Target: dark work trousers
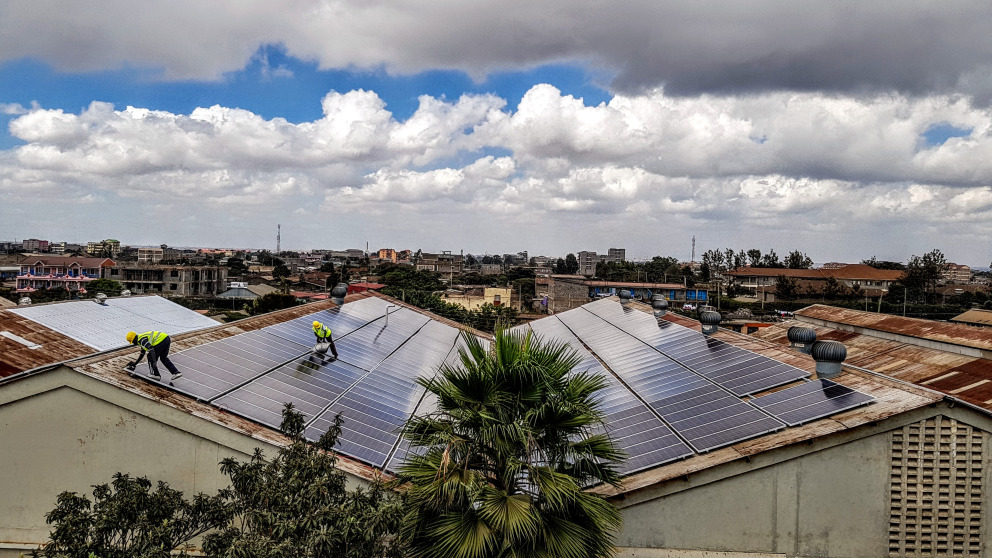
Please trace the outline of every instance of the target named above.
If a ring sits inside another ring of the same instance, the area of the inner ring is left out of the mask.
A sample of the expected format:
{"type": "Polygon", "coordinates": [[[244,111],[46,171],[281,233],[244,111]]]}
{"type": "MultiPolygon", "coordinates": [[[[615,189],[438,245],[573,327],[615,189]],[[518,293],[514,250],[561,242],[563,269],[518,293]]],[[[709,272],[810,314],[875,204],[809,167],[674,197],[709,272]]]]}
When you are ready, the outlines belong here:
{"type": "Polygon", "coordinates": [[[155,376],[159,375],[159,372],[156,361],[160,359],[172,375],[178,374],[178,370],[168,357],[169,350],[171,345],[171,338],[167,336],[162,342],[154,346],[148,352],[148,358],[149,366],[155,376]]]}
{"type": "Polygon", "coordinates": [[[329,344],[329,349],[335,359],[339,357],[334,343],[331,337],[322,338],[318,337],[318,343],[325,343],[325,342],[329,344]]]}

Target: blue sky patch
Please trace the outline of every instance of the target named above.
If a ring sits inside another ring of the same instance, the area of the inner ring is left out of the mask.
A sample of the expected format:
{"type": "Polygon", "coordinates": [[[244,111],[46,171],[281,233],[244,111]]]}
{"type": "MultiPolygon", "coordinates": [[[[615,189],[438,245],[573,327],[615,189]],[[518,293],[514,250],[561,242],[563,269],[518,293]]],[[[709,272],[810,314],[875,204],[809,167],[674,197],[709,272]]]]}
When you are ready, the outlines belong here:
{"type": "Polygon", "coordinates": [[[960,128],[946,122],[941,122],[930,126],[920,135],[925,148],[936,147],[942,145],[949,139],[957,137],[964,137],[971,134],[973,128],[960,128]]]}

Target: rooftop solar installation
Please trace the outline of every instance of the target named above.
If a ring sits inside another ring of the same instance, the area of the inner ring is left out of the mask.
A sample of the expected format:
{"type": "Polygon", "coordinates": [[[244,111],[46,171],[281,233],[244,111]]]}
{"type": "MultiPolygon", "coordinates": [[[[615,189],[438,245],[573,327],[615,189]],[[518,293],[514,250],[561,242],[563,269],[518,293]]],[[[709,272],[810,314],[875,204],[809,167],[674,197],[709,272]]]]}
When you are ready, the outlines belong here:
{"type": "MultiPolygon", "coordinates": [[[[284,404],[290,402],[306,416],[308,440],[317,440],[340,414],[344,419],[338,449],[344,455],[393,472],[413,449],[401,438],[401,428],[411,415],[436,411],[437,401],[416,380],[435,373],[442,363],[457,364],[464,341],[458,330],[423,314],[376,297],[367,297],[338,307],[187,349],[170,356],[184,374],[172,388],[275,429],[281,423],[284,404]],[[339,359],[310,354],[315,341],[311,323],[317,319],[332,329],[339,359]]],[[[544,339],[568,343],[582,359],[575,370],[601,374],[608,384],[599,394],[607,432],[629,456],[620,471],[626,475],[872,402],[871,397],[830,381],[807,382],[747,401],[741,398],[809,375],[804,371],[708,337],[606,299],[525,325],[544,339]]],[[[183,316],[165,311],[162,319],[179,324],[183,316]]],[[[126,306],[115,308],[116,313],[127,312],[126,306]]]]}
{"type": "Polygon", "coordinates": [[[543,339],[567,342],[583,360],[573,370],[591,372],[603,376],[608,382],[606,387],[598,393],[608,433],[620,449],[627,453],[627,460],[620,468],[621,474],[627,474],[690,456],[693,452],[668,426],[626,387],[604,369],[598,360],[584,348],[579,341],[556,316],[530,322],[530,328],[543,339]]]}
{"type": "Polygon", "coordinates": [[[308,426],[307,436],[316,439],[331,426],[336,415],[340,413],[344,420],[339,441],[339,450],[381,468],[398,441],[402,426],[414,411],[425,389],[416,384],[417,379],[443,362],[455,344],[459,330],[436,322],[429,322],[350,390],[332,404],[308,426]]]}
{"type": "Polygon", "coordinates": [[[8,310],[100,351],[128,346],[125,335],[130,331],[142,332],[154,330],[163,331],[172,335],[217,326],[218,322],[158,296],[144,296],[128,298],[110,298],[102,305],[92,300],[64,302],[53,304],[13,308],[8,310]]]}
{"type": "Polygon", "coordinates": [[[556,315],[560,320],[581,339],[644,401],[697,452],[704,452],[784,428],[785,424],[741,400],[720,386],[690,370],[631,335],[588,311],[579,308],[556,315]]]}
{"type": "Polygon", "coordinates": [[[809,373],[803,370],[716,339],[705,336],[701,333],[670,322],[659,322],[650,315],[635,309],[625,308],[614,301],[601,300],[582,307],[622,330],[636,337],[700,375],[718,384],[739,396],[749,395],[809,377],[809,373]]]}
{"type": "Polygon", "coordinates": [[[840,384],[825,379],[821,379],[785,389],[753,399],[753,404],[792,426],[796,426],[811,421],[868,404],[874,401],[872,397],[840,384]]]}

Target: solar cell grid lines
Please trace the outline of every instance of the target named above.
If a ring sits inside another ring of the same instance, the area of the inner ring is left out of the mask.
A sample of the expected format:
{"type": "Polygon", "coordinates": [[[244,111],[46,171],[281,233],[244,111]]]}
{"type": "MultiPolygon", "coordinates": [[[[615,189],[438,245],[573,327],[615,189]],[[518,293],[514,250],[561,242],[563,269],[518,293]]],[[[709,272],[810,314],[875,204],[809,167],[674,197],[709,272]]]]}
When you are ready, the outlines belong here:
{"type": "Polygon", "coordinates": [[[368,372],[340,361],[322,361],[308,356],[300,358],[269,373],[236,390],[216,399],[213,403],[270,426],[278,427],[281,421],[281,414],[286,402],[290,402],[309,419],[320,415],[328,405],[368,372]]]}
{"type": "Polygon", "coordinates": [[[238,385],[305,352],[308,347],[273,336],[263,331],[258,330],[197,346],[169,357],[184,374],[183,389],[201,399],[209,400],[238,385]]]}
{"type": "Polygon", "coordinates": [[[872,403],[874,398],[851,388],[825,379],[822,379],[806,383],[753,399],[752,404],[777,417],[791,426],[797,426],[804,423],[872,403]]]}
{"type": "Polygon", "coordinates": [[[614,301],[602,300],[582,307],[620,329],[638,338],[668,357],[739,396],[745,396],[809,377],[809,373],[803,370],[745,350],[720,340],[705,336],[698,332],[675,324],[659,329],[657,320],[646,313],[623,307],[614,301]]]}
{"type": "Polygon", "coordinates": [[[530,328],[545,340],[553,339],[567,342],[583,359],[574,370],[585,370],[602,375],[607,381],[607,386],[597,394],[608,433],[618,446],[627,454],[627,458],[620,468],[621,473],[626,474],[693,455],[693,451],[661,420],[623,385],[606,370],[598,360],[583,347],[581,343],[562,321],[553,316],[529,323],[530,328]]]}
{"type": "Polygon", "coordinates": [[[381,468],[398,440],[401,428],[416,407],[424,391],[416,382],[417,378],[428,375],[444,360],[454,345],[458,335],[457,329],[432,321],[419,330],[403,345],[333,404],[308,427],[308,436],[316,438],[332,424],[334,416],[340,414],[345,419],[339,439],[339,450],[381,468]]]}

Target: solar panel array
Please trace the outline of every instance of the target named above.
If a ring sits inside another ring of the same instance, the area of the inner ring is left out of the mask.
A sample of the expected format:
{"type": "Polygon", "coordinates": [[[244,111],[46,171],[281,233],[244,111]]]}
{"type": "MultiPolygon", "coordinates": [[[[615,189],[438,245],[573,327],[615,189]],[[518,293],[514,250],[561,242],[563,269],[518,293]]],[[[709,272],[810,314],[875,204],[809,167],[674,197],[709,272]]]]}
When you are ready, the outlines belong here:
{"type": "MultiPolygon", "coordinates": [[[[380,298],[368,297],[342,306],[181,351],[171,357],[184,374],[174,389],[263,424],[278,428],[285,402],[290,402],[307,417],[306,437],[315,442],[333,423],[336,414],[345,418],[338,448],[341,453],[386,470],[395,470],[411,449],[400,437],[400,430],[411,414],[424,414],[436,409],[436,401],[416,381],[445,362],[456,362],[462,342],[457,330],[404,307],[397,307],[380,298]],[[333,329],[339,360],[309,354],[315,341],[311,323],[317,319],[333,329]]],[[[872,402],[871,397],[830,381],[806,382],[745,402],[744,397],[808,377],[807,372],[719,341],[606,299],[525,325],[544,338],[567,342],[582,358],[577,368],[603,376],[608,384],[599,394],[608,433],[629,456],[621,470],[625,475],[872,402]]]]}
{"type": "Polygon", "coordinates": [[[103,351],[127,346],[126,335],[129,331],[143,332],[153,330],[163,331],[172,335],[217,326],[219,322],[158,296],[142,296],[127,298],[110,298],[102,305],[90,300],[14,308],[9,311],[31,320],[99,351],[103,351]]]}

